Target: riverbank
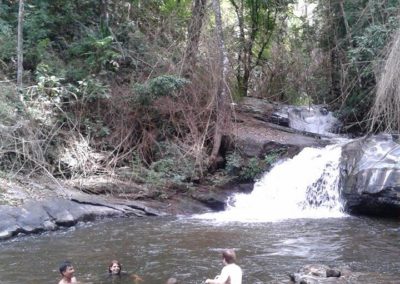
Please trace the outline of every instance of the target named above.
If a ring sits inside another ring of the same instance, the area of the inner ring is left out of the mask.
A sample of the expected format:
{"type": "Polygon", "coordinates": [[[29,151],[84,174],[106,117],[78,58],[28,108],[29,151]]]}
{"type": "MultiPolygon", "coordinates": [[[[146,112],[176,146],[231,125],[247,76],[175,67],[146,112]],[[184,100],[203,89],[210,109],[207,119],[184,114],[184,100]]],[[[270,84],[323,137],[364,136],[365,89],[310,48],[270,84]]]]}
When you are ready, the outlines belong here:
{"type": "MultiPolygon", "coordinates": [[[[230,176],[222,165],[219,170],[208,173],[206,177],[194,183],[193,181],[187,184],[170,181],[164,184],[144,183],[132,176],[133,170],[129,168],[123,168],[115,170],[113,175],[94,175],[71,179],[57,179],[49,174],[44,176],[4,174],[0,181],[1,190],[0,197],[0,216],[3,220],[0,224],[0,239],[6,239],[23,234],[39,233],[48,230],[55,230],[98,218],[113,217],[134,217],[172,215],[188,215],[213,211],[219,211],[225,208],[228,197],[236,192],[250,192],[253,185],[252,181],[238,179],[234,169],[230,176]]],[[[274,106],[262,100],[248,98],[238,106],[231,133],[226,134],[227,147],[226,152],[233,150],[245,159],[264,162],[267,157],[272,160],[280,156],[290,157],[297,153],[303,148],[309,146],[323,146],[330,142],[318,135],[292,129],[284,125],[271,124],[270,119],[274,106]]],[[[272,163],[258,163],[256,168],[248,167],[250,174],[254,175],[256,171],[265,171],[272,163]]]]}
{"type": "Polygon", "coordinates": [[[198,186],[189,191],[183,191],[179,189],[166,189],[162,191],[158,188],[140,184],[113,177],[99,176],[83,179],[64,181],[46,177],[30,177],[29,179],[19,176],[12,179],[0,179],[0,184],[2,189],[0,211],[0,241],[17,236],[55,230],[73,226],[79,222],[92,221],[101,218],[114,218],[177,215],[188,215],[213,211],[223,210],[229,196],[237,192],[248,192],[252,190],[252,183],[230,184],[220,187],[214,187],[198,186]]]}

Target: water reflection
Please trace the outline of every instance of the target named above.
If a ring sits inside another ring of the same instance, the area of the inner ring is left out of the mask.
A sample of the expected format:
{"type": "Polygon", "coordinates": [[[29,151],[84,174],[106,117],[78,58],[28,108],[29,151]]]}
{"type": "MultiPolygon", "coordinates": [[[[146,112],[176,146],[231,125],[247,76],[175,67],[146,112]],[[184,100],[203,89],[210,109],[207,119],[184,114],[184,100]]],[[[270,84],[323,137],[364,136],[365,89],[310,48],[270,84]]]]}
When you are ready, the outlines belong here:
{"type": "MultiPolygon", "coordinates": [[[[221,268],[220,250],[229,247],[237,249],[239,263],[244,270],[244,283],[289,283],[287,273],[293,272],[306,263],[317,263],[340,266],[344,264],[359,272],[374,272],[373,283],[387,283],[387,279],[397,274],[400,268],[400,251],[399,222],[359,218],[309,219],[290,220],[270,223],[217,223],[203,220],[160,218],[134,219],[106,220],[60,232],[52,232],[40,236],[21,238],[0,244],[0,267],[1,283],[9,284],[38,283],[56,283],[59,278],[58,265],[64,258],[73,261],[77,278],[85,283],[107,283],[105,278],[109,261],[113,259],[119,259],[127,272],[138,274],[146,280],[142,284],[161,283],[173,276],[185,283],[201,283],[204,279],[215,276],[221,268]]],[[[129,277],[119,283],[133,283],[129,277]]]]}

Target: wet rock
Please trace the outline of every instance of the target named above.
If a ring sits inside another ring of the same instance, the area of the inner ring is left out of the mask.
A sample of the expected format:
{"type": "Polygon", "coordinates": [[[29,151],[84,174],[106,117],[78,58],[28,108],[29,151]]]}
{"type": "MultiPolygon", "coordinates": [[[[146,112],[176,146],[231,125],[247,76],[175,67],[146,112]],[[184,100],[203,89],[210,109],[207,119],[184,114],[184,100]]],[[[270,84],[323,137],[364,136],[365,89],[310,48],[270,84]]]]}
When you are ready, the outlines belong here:
{"type": "Polygon", "coordinates": [[[57,225],[53,222],[48,214],[43,207],[43,202],[39,202],[29,201],[21,208],[20,213],[16,218],[18,224],[24,233],[33,233],[42,231],[47,230],[53,230],[57,228],[57,225]]]}
{"type": "Polygon", "coordinates": [[[7,239],[17,234],[21,229],[17,222],[16,218],[12,215],[15,211],[16,215],[19,210],[19,208],[15,208],[18,210],[12,210],[15,209],[10,207],[12,206],[3,205],[1,209],[0,210],[0,239],[7,239]]]}
{"type": "Polygon", "coordinates": [[[39,201],[30,201],[26,203],[21,207],[16,207],[5,205],[0,205],[0,240],[8,239],[21,233],[25,234],[29,234],[58,229],[58,228],[72,226],[81,221],[90,221],[98,218],[116,216],[155,216],[162,215],[157,210],[149,208],[145,205],[138,202],[108,199],[97,198],[93,198],[88,195],[81,194],[73,199],[69,199],[58,197],[54,197],[39,201]]]}
{"type": "Polygon", "coordinates": [[[199,201],[211,209],[215,211],[223,211],[225,208],[227,196],[224,195],[218,192],[196,192],[192,194],[192,198],[199,201]]]}
{"type": "MultiPolygon", "coordinates": [[[[237,107],[237,112],[235,115],[233,131],[224,137],[226,141],[228,136],[233,138],[234,143],[227,143],[235,146],[233,150],[236,150],[246,157],[256,157],[263,158],[268,152],[284,148],[289,152],[296,154],[304,147],[317,146],[323,146],[329,144],[329,140],[321,140],[322,127],[325,132],[327,127],[325,121],[331,119],[331,112],[327,116],[323,110],[321,114],[321,107],[313,111],[311,115],[308,107],[298,107],[280,106],[269,103],[262,99],[250,98],[245,98],[237,107]],[[296,120],[290,121],[289,114],[293,112],[293,117],[300,117],[304,122],[305,127],[294,127],[296,120]],[[321,129],[321,131],[310,132],[311,127],[321,129]],[[322,122],[312,118],[318,117],[325,122],[322,122]]],[[[332,120],[338,121],[332,117],[332,120]]]]}
{"type": "Polygon", "coordinates": [[[276,107],[276,109],[271,117],[274,117],[275,119],[280,118],[278,121],[287,121],[289,127],[297,130],[311,133],[325,135],[330,136],[334,136],[333,134],[338,132],[341,126],[341,124],[338,119],[334,117],[332,112],[330,112],[323,106],[318,105],[306,106],[301,106],[281,105],[276,107]]]}
{"type": "Polygon", "coordinates": [[[342,161],[340,178],[341,190],[341,195],[345,202],[345,210],[352,214],[357,214],[388,217],[400,217],[400,145],[398,140],[393,135],[383,135],[371,136],[362,138],[352,141],[344,146],[342,152],[342,161]]]}
{"type": "Polygon", "coordinates": [[[293,283],[304,284],[332,283],[337,283],[335,284],[344,283],[350,283],[346,277],[342,276],[342,272],[337,268],[331,268],[330,266],[319,264],[309,264],[302,267],[296,272],[288,275],[293,283]]]}

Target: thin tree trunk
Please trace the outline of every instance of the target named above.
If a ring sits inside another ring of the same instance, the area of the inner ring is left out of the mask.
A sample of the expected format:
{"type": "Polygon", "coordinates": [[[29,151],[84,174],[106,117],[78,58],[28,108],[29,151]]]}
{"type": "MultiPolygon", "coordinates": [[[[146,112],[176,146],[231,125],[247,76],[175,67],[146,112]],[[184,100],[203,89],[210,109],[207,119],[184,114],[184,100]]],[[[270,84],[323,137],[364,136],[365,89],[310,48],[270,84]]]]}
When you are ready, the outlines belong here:
{"type": "MultiPolygon", "coordinates": [[[[355,47],[353,43],[352,42],[352,34],[351,29],[348,22],[344,6],[344,0],[340,0],[339,2],[341,15],[343,20],[346,32],[346,40],[349,46],[355,47]]],[[[355,68],[357,73],[357,81],[359,85],[360,88],[362,88],[362,84],[361,77],[359,74],[361,74],[361,73],[357,64],[355,64],[355,68]]]]}
{"type": "Polygon", "coordinates": [[[101,3],[101,7],[102,19],[106,27],[110,26],[109,25],[109,18],[108,5],[109,7],[108,3],[108,0],[102,0],[101,3]]]}
{"type": "Polygon", "coordinates": [[[198,49],[204,17],[205,15],[207,0],[194,0],[192,6],[192,15],[191,20],[188,27],[188,39],[183,68],[183,72],[182,72],[184,76],[190,78],[196,63],[196,56],[198,49]]]}
{"type": "Polygon", "coordinates": [[[220,8],[220,4],[219,0],[213,0],[213,7],[215,16],[216,28],[216,33],[218,48],[218,55],[219,75],[218,86],[216,96],[215,104],[216,118],[216,122],[214,132],[213,143],[213,147],[210,158],[211,167],[215,168],[217,161],[218,156],[221,145],[223,133],[223,129],[227,128],[228,121],[230,117],[230,108],[228,102],[228,97],[226,80],[227,76],[229,62],[225,50],[225,46],[223,34],[221,13],[220,8]]]}
{"type": "Polygon", "coordinates": [[[23,66],[23,30],[24,8],[24,0],[19,0],[18,24],[17,39],[17,90],[20,96],[21,103],[22,101],[23,103],[22,88],[23,66]]]}
{"type": "Polygon", "coordinates": [[[244,9],[244,5],[243,1],[240,1],[239,4],[234,1],[236,0],[230,0],[231,4],[234,6],[235,10],[238,20],[239,30],[240,46],[238,52],[237,60],[238,62],[238,66],[236,72],[236,76],[238,83],[238,90],[246,97],[246,93],[242,90],[244,90],[244,81],[242,67],[244,67],[247,60],[246,57],[245,49],[246,41],[244,23],[244,15],[243,11],[244,9]]]}

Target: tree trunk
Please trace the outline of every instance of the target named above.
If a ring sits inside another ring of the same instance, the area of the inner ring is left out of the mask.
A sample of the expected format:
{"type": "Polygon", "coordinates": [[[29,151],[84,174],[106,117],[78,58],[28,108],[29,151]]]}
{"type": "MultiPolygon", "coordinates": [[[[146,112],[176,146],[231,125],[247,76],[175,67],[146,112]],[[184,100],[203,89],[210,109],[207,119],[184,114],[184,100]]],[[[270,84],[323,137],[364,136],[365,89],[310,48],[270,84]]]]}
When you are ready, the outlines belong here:
{"type": "MultiPolygon", "coordinates": [[[[355,47],[352,41],[352,36],[351,29],[348,22],[344,6],[344,0],[340,0],[339,2],[341,15],[342,17],[345,28],[346,34],[345,38],[349,46],[355,47]]],[[[356,70],[357,74],[357,81],[359,85],[360,88],[362,88],[362,84],[359,67],[356,63],[354,66],[356,70]]]]}
{"type": "Polygon", "coordinates": [[[106,27],[109,27],[109,19],[108,4],[108,0],[102,0],[101,3],[101,7],[102,19],[106,27]]]}
{"type": "Polygon", "coordinates": [[[185,54],[185,58],[183,68],[183,75],[188,78],[191,78],[196,62],[196,55],[198,51],[198,47],[201,34],[202,27],[206,9],[207,0],[194,0],[192,6],[192,16],[188,28],[188,40],[185,54]]]}
{"type": "Polygon", "coordinates": [[[19,0],[18,24],[17,39],[17,90],[20,96],[21,103],[22,101],[23,103],[22,88],[23,66],[23,30],[24,8],[24,0],[19,0]]]}
{"type": "Polygon", "coordinates": [[[230,0],[231,3],[234,7],[238,20],[239,32],[240,46],[238,51],[237,52],[237,58],[238,62],[237,66],[236,75],[238,85],[238,89],[241,94],[245,96],[246,96],[247,92],[245,89],[244,82],[245,82],[243,74],[243,68],[247,59],[245,49],[246,42],[244,22],[244,15],[243,11],[244,9],[244,5],[243,0],[239,1],[239,3],[238,3],[234,0],[230,0]]]}
{"type": "Polygon", "coordinates": [[[223,131],[228,125],[230,117],[230,112],[229,99],[228,97],[226,80],[227,76],[229,62],[225,50],[225,45],[223,36],[222,21],[220,8],[220,4],[219,0],[213,0],[213,6],[215,17],[216,30],[216,34],[218,49],[218,57],[219,73],[218,84],[215,102],[216,121],[214,131],[213,143],[213,147],[210,158],[210,164],[212,168],[216,167],[217,160],[222,141],[223,131]]]}

